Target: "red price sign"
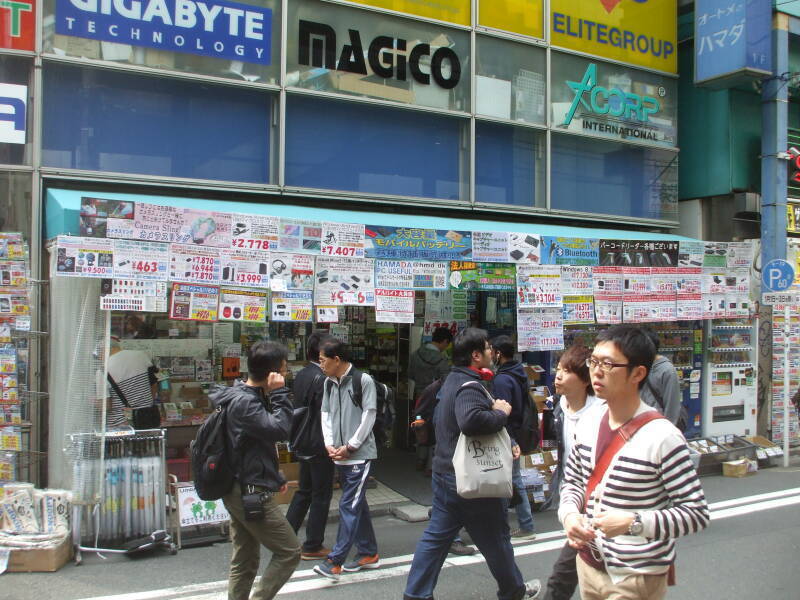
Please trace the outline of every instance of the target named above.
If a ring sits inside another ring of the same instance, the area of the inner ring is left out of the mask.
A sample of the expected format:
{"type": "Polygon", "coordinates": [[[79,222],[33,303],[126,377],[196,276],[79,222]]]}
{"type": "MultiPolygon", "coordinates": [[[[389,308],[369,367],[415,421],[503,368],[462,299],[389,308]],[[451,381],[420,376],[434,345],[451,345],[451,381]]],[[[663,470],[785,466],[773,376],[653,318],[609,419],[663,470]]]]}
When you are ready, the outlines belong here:
{"type": "Polygon", "coordinates": [[[246,273],[238,272],[235,278],[237,282],[242,283],[261,283],[263,279],[263,275],[252,273],[246,273]]]}
{"type": "Polygon", "coordinates": [[[158,271],[158,263],[154,261],[134,261],[132,266],[134,270],[139,272],[146,273],[154,273],[158,271]]]}
{"type": "Polygon", "coordinates": [[[242,238],[234,238],[232,241],[232,247],[248,249],[268,250],[270,249],[270,245],[269,241],[265,240],[242,238]]]}
{"type": "Polygon", "coordinates": [[[195,310],[195,318],[199,320],[210,320],[211,316],[210,311],[205,309],[195,310]]]}
{"type": "Polygon", "coordinates": [[[321,246],[321,253],[327,255],[347,257],[354,257],[356,254],[356,249],[353,247],[327,246],[321,246]]]}

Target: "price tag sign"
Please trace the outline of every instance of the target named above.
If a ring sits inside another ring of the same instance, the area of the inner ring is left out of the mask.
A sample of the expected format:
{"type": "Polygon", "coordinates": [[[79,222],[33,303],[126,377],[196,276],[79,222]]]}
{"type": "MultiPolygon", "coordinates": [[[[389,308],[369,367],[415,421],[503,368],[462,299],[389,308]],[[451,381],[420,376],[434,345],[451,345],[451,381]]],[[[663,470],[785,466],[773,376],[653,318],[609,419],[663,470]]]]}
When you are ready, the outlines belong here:
{"type": "Polygon", "coordinates": [[[217,320],[219,293],[219,288],[213,286],[173,283],[170,307],[170,318],[178,320],[193,320],[209,322],[217,320]]]}
{"type": "Polygon", "coordinates": [[[114,269],[114,240],[97,238],[87,238],[60,236],[57,239],[56,275],[61,276],[94,277],[103,278],[112,277],[114,269]]]}
{"type": "Polygon", "coordinates": [[[319,256],[315,263],[315,275],[314,304],[327,306],[334,305],[344,305],[375,306],[374,259],[356,259],[319,256]]]}
{"type": "Polygon", "coordinates": [[[363,224],[325,222],[322,227],[321,244],[320,250],[322,255],[341,257],[362,258],[365,256],[365,229],[363,224]]]}
{"type": "Polygon", "coordinates": [[[220,250],[216,248],[178,244],[170,244],[170,280],[184,282],[198,282],[210,284],[218,284],[221,279],[221,259],[220,250]]]}
{"type": "Polygon", "coordinates": [[[168,281],[168,268],[170,256],[168,244],[131,240],[120,239],[114,241],[114,276],[121,279],[131,279],[147,281],[168,281]]]}
{"type": "Polygon", "coordinates": [[[243,287],[265,289],[269,288],[269,272],[270,254],[264,251],[256,250],[234,250],[222,250],[220,258],[220,271],[222,283],[243,287]]]}

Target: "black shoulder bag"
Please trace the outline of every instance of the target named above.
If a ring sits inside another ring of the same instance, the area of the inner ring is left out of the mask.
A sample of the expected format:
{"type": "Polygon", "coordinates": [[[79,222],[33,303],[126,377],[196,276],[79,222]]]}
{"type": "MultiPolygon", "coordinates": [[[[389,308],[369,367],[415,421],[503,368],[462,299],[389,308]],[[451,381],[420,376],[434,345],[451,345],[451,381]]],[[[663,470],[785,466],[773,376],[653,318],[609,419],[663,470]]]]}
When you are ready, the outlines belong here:
{"type": "MultiPolygon", "coordinates": [[[[132,409],[133,426],[136,430],[160,428],[161,423],[160,411],[157,406],[151,404],[151,406],[132,409]]],[[[107,372],[107,377],[108,381],[125,407],[132,408],[130,404],[120,388],[111,375],[107,372]]]]}

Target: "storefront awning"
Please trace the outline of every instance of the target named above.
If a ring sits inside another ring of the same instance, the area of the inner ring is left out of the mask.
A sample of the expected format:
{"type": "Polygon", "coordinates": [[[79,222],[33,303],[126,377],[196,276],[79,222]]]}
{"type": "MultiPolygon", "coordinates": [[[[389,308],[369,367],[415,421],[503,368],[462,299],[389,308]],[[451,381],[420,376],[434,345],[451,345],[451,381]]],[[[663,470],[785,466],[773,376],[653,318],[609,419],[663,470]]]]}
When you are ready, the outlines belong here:
{"type": "Polygon", "coordinates": [[[46,212],[46,238],[50,239],[58,235],[79,235],[79,212],[82,197],[100,197],[109,199],[148,203],[158,205],[197,209],[347,223],[361,223],[371,225],[396,226],[467,231],[509,231],[554,236],[605,239],[691,240],[692,238],[670,234],[584,226],[580,227],[534,223],[516,222],[377,212],[362,210],[345,210],[284,204],[267,204],[139,194],[103,193],[75,190],[49,189],[47,193],[46,212]]]}

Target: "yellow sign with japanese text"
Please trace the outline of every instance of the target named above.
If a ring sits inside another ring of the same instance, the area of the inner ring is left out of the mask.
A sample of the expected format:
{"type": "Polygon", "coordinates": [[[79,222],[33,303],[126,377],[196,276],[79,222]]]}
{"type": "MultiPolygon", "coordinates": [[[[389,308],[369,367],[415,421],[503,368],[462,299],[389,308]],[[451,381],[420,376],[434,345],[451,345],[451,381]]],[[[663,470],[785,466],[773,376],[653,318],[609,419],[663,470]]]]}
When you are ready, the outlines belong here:
{"type": "Polygon", "coordinates": [[[480,25],[518,34],[540,38],[544,38],[544,0],[484,0],[479,3],[479,12],[478,21],[480,25]]]}
{"type": "Polygon", "coordinates": [[[671,73],[677,73],[677,2],[673,0],[551,0],[551,44],[595,56],[671,73]]]}
{"type": "Polygon", "coordinates": [[[408,14],[467,26],[471,24],[471,0],[350,0],[353,4],[358,4],[391,10],[408,14]]]}
{"type": "Polygon", "coordinates": [[[800,203],[791,202],[787,202],[787,232],[792,233],[800,233],[800,203]]]}

